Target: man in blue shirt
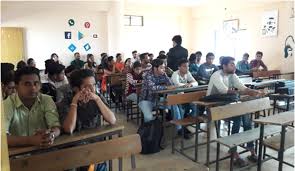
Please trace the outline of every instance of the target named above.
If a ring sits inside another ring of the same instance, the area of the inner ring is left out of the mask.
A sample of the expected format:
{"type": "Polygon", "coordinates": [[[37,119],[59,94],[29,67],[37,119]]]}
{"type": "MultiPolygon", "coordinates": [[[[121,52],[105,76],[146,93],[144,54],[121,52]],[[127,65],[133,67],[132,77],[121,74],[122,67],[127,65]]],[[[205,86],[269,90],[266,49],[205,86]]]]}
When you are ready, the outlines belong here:
{"type": "Polygon", "coordinates": [[[239,61],[237,64],[237,70],[245,74],[245,73],[249,73],[250,71],[250,66],[248,61],[249,57],[249,54],[247,53],[246,52],[243,56],[243,60],[239,61]]]}

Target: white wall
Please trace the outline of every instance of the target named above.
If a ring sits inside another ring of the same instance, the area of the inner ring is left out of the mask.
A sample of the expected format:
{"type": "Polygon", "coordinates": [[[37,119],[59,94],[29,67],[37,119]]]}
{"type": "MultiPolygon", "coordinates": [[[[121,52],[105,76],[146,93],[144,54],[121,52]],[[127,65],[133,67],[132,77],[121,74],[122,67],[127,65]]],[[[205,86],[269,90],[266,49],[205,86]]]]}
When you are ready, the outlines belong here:
{"type": "MultiPolygon", "coordinates": [[[[73,58],[73,53],[67,49],[72,42],[78,48],[73,52],[80,52],[84,59],[87,53],[93,53],[98,61],[99,54],[108,50],[107,23],[107,13],[103,11],[98,11],[80,6],[80,4],[71,3],[71,5],[64,2],[58,3],[60,2],[36,2],[32,3],[24,2],[7,2],[2,4],[2,27],[23,27],[25,34],[24,43],[26,51],[25,52],[25,59],[30,58],[35,58],[38,68],[43,69],[44,67],[44,61],[50,57],[51,53],[56,52],[59,56],[61,61],[67,66],[73,58]],[[64,31],[72,31],[72,39],[69,40],[64,38],[64,31]],[[77,34],[78,30],[85,34],[84,38],[78,41],[77,34]],[[75,21],[75,26],[69,28],[68,21],[72,17],[75,21]],[[86,52],[83,47],[84,43],[89,43],[92,49],[86,52]],[[84,26],[85,21],[91,22],[91,26],[88,30],[84,26]],[[99,34],[97,39],[92,38],[92,34],[99,34]]],[[[103,7],[107,9],[107,6],[103,7]]]]}

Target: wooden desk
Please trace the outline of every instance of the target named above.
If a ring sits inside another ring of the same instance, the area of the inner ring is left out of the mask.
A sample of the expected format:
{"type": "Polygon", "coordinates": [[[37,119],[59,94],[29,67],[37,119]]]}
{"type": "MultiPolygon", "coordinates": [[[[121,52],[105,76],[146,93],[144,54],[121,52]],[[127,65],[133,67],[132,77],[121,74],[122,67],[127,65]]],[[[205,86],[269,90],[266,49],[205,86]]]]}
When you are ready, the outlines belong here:
{"type": "Polygon", "coordinates": [[[275,79],[271,80],[264,80],[260,82],[248,82],[243,84],[251,86],[256,89],[257,88],[263,88],[274,85],[275,83],[281,81],[285,81],[285,79],[275,79]]]}
{"type": "MultiPolygon", "coordinates": [[[[280,171],[282,171],[283,163],[285,163],[283,160],[285,148],[288,148],[294,145],[294,130],[292,130],[290,135],[286,134],[286,129],[289,124],[294,122],[294,111],[287,111],[289,112],[285,112],[270,116],[254,120],[255,123],[257,123],[261,124],[260,129],[259,149],[258,164],[257,162],[258,167],[257,171],[261,171],[262,163],[263,162],[262,157],[262,146],[265,145],[270,147],[278,152],[279,170],[280,171]],[[281,127],[281,134],[278,136],[274,136],[268,139],[264,140],[264,125],[266,125],[267,124],[276,125],[280,125],[281,127]],[[285,136],[288,135],[287,137],[285,136]]],[[[287,164],[290,165],[292,164],[287,164]]]]}
{"type": "MultiPolygon", "coordinates": [[[[9,148],[9,150],[10,162],[14,160],[23,156],[30,156],[35,154],[39,154],[43,152],[47,152],[51,150],[56,150],[59,148],[63,148],[67,145],[70,145],[76,142],[82,142],[86,140],[97,138],[107,138],[107,137],[111,140],[113,135],[117,135],[122,138],[122,134],[124,127],[125,126],[117,125],[109,125],[98,128],[83,130],[83,131],[75,133],[71,135],[63,135],[59,137],[55,140],[54,144],[48,148],[40,148],[35,146],[23,147],[19,147],[9,148]]],[[[109,164],[109,170],[111,171],[112,169],[112,162],[110,159],[109,164]]],[[[122,160],[120,157],[119,161],[119,165],[122,165],[122,160]]]]}
{"type": "Polygon", "coordinates": [[[187,88],[179,87],[175,89],[171,90],[162,90],[154,92],[157,94],[163,94],[161,95],[170,94],[175,94],[183,92],[191,92],[196,91],[207,90],[208,86],[209,85],[202,85],[198,86],[192,87],[187,88]]]}

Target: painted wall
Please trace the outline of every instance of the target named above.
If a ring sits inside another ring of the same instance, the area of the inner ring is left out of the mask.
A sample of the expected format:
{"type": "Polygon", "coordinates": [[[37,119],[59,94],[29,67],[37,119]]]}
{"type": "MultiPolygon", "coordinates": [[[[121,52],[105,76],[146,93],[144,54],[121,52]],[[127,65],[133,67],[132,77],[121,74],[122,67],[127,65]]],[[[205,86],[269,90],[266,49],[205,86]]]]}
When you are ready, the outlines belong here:
{"type": "MultiPolygon", "coordinates": [[[[73,53],[76,52],[80,52],[84,60],[87,53],[91,53],[93,53],[98,61],[99,54],[108,50],[108,37],[107,32],[108,28],[107,23],[107,13],[101,10],[99,11],[93,9],[85,8],[78,3],[74,3],[70,6],[63,2],[35,2],[31,3],[27,2],[10,2],[2,4],[1,13],[2,11],[2,26],[7,27],[23,27],[24,31],[25,59],[32,58],[36,60],[37,67],[43,69],[44,67],[44,61],[49,58],[51,54],[55,52],[59,55],[61,61],[67,66],[73,58],[73,53]],[[72,39],[65,39],[64,32],[67,31],[72,31],[72,39]],[[74,52],[69,51],[68,47],[72,42],[77,48],[74,52]],[[71,17],[75,20],[75,24],[72,28],[68,25],[68,21],[71,17]],[[77,31],[80,31],[86,36],[78,41],[77,31]],[[91,49],[87,52],[85,51],[83,47],[86,43],[90,43],[91,49]],[[84,22],[88,21],[92,24],[88,30],[84,26],[84,22]],[[92,38],[93,34],[99,34],[97,39],[92,38]]],[[[108,6],[106,4],[103,8],[107,10],[108,6]]],[[[85,6],[92,6],[86,3],[85,6]]]]}
{"type": "MultiPolygon", "coordinates": [[[[288,58],[284,58],[283,48],[285,43],[285,38],[289,35],[294,35],[294,18],[290,19],[291,13],[291,9],[294,5],[294,2],[280,2],[278,1],[269,3],[264,1],[264,2],[255,1],[256,3],[238,3],[231,2],[231,3],[218,3],[213,6],[209,3],[199,7],[194,8],[193,12],[192,27],[194,31],[193,36],[192,45],[193,49],[200,50],[205,53],[209,51],[215,51],[217,46],[214,42],[216,35],[222,28],[223,20],[232,19],[239,19],[241,29],[246,29],[245,31],[241,31],[241,34],[245,33],[243,41],[237,40],[244,49],[237,53],[237,58],[241,57],[242,53],[247,52],[250,54],[250,59],[254,59],[256,51],[259,50],[264,53],[263,61],[269,66],[269,69],[279,69],[283,72],[294,72],[294,57],[288,58]],[[274,10],[279,9],[279,15],[278,36],[274,37],[262,37],[260,29],[262,24],[261,23],[263,12],[270,10],[274,10]]],[[[226,41],[221,43],[227,43],[226,41]]]]}

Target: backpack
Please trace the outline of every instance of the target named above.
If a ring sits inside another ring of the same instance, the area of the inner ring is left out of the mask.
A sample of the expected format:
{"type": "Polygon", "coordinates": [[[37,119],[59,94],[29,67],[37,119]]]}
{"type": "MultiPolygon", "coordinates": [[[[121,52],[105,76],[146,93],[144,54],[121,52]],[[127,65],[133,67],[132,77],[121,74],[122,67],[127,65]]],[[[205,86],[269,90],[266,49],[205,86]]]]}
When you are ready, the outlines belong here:
{"type": "Polygon", "coordinates": [[[240,101],[239,100],[240,98],[238,94],[216,94],[212,95],[206,96],[200,99],[201,101],[210,102],[218,102],[220,101],[229,103],[234,102],[240,101]]]}
{"type": "Polygon", "coordinates": [[[159,119],[155,119],[155,120],[150,121],[142,124],[139,128],[137,132],[140,136],[141,140],[142,148],[141,154],[150,154],[159,152],[161,149],[160,145],[163,134],[163,127],[161,122],[159,119]]]}

